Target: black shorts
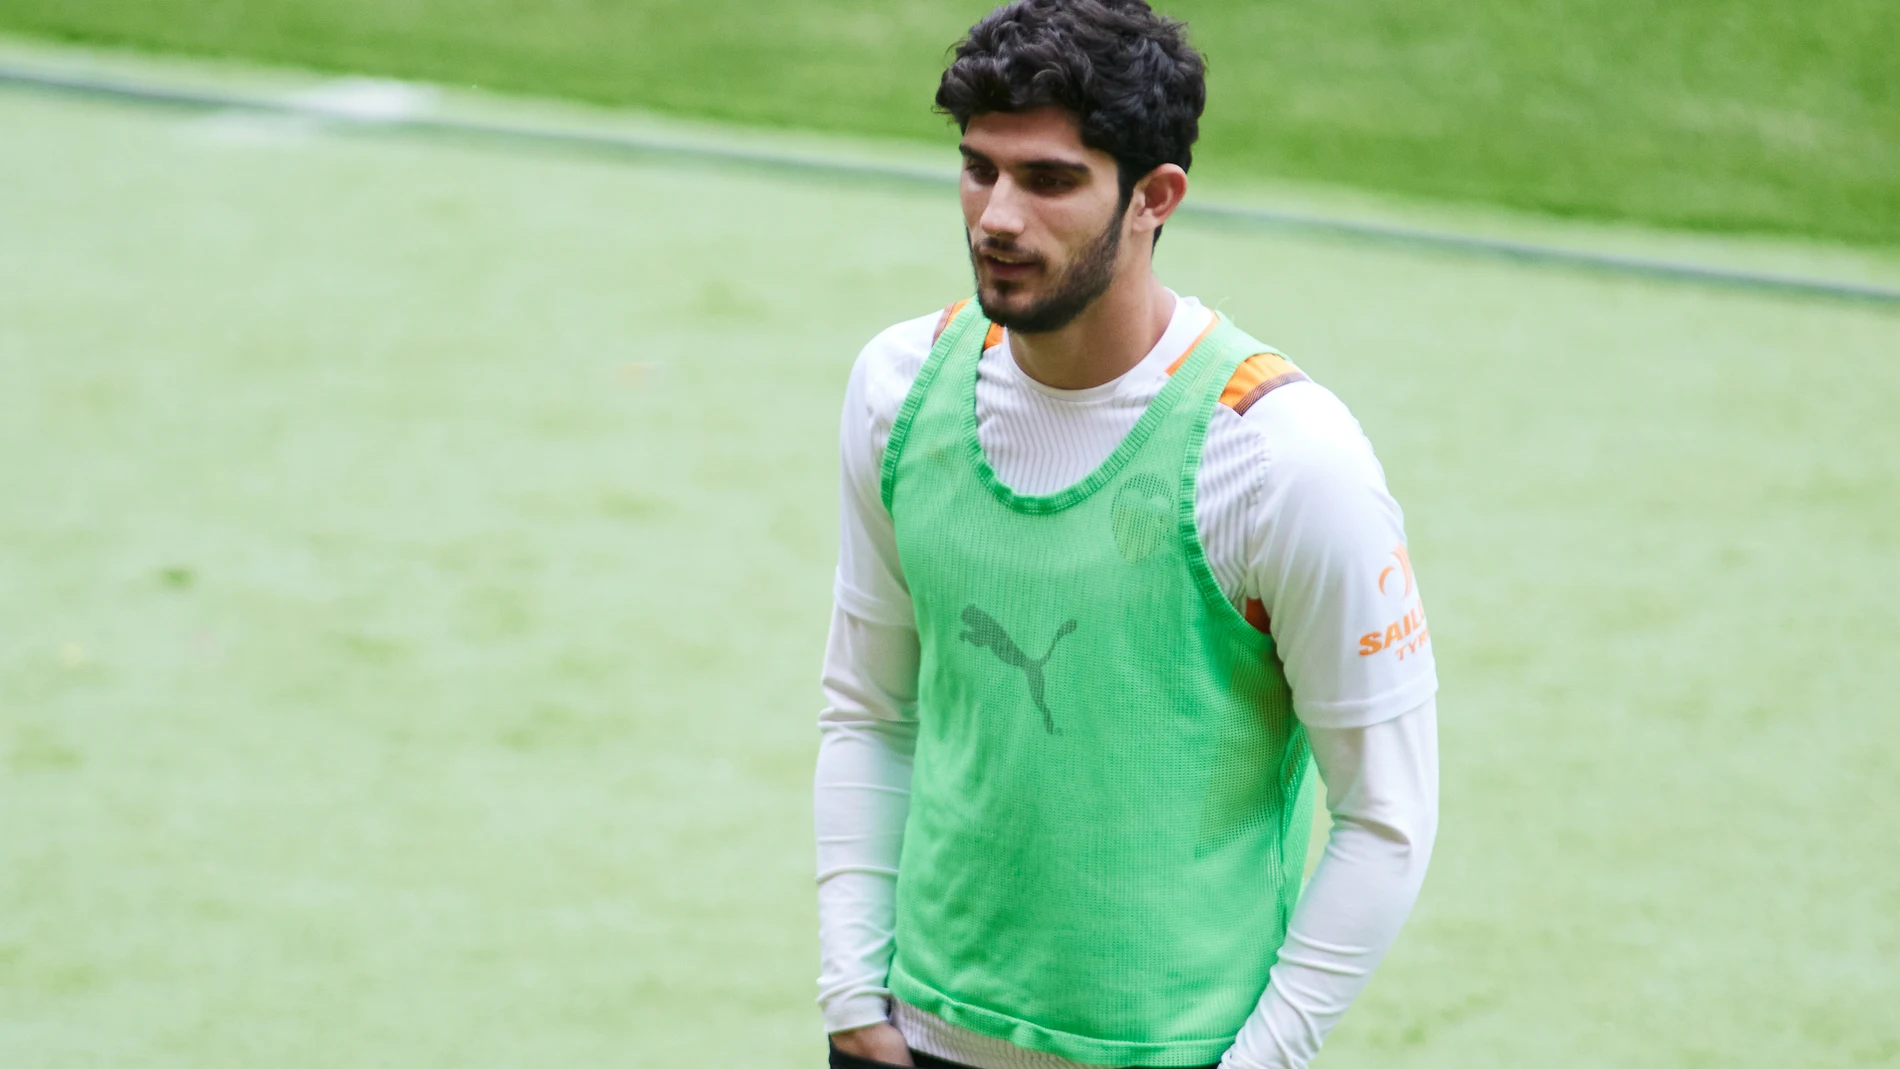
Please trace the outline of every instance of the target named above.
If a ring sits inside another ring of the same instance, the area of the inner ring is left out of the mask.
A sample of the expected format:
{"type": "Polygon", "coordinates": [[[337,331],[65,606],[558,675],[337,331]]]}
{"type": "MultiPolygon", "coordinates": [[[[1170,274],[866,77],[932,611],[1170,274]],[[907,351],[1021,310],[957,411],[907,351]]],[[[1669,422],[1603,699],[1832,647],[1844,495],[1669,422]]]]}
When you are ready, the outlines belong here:
{"type": "MultiPolygon", "coordinates": [[[[889,1069],[892,1063],[876,1061],[844,1052],[834,1046],[830,1048],[830,1069],[889,1069]]],[[[921,1052],[912,1051],[913,1062],[920,1069],[970,1069],[970,1067],[921,1052]]]]}
{"type": "MultiPolygon", "coordinates": [[[[832,1046],[830,1050],[830,1069],[890,1069],[891,1063],[875,1061],[843,1052],[832,1046]]],[[[912,1051],[912,1058],[917,1069],[972,1069],[970,1067],[925,1053],[912,1051]]],[[[1204,1067],[1201,1069],[1219,1069],[1217,1064],[1204,1067]]]]}

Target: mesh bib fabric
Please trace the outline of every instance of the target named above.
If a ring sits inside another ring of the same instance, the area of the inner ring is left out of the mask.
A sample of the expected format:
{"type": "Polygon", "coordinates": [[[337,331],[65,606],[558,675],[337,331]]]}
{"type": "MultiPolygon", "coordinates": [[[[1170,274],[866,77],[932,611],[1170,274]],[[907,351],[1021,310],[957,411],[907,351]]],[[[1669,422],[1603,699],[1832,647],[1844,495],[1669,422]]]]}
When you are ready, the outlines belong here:
{"type": "Polygon", "coordinates": [[[1222,318],[1199,342],[1117,449],[1083,481],[1050,496],[1017,495],[996,478],[978,444],[974,393],[986,322],[972,301],[944,329],[899,413],[886,452],[882,483],[920,632],[919,733],[897,893],[896,951],[889,983],[898,997],[964,1028],[1074,1060],[1105,1065],[1194,1066],[1218,1060],[1262,994],[1301,883],[1312,797],[1309,755],[1271,639],[1248,625],[1219,589],[1195,532],[1193,492],[1203,436],[1222,387],[1242,359],[1266,349],[1222,318]]]}

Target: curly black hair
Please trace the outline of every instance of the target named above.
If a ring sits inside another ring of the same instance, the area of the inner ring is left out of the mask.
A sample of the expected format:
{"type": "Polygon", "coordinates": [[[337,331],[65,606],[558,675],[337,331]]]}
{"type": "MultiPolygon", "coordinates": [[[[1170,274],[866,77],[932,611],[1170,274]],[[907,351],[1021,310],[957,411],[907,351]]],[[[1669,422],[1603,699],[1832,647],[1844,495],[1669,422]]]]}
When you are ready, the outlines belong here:
{"type": "Polygon", "coordinates": [[[1083,144],[1115,157],[1124,205],[1138,179],[1166,162],[1189,168],[1206,95],[1204,58],[1188,43],[1185,24],[1156,14],[1143,0],[1013,0],[986,15],[955,48],[954,58],[944,73],[935,97],[936,108],[966,129],[973,116],[994,112],[1023,112],[1052,104],[1077,117],[1083,144]]]}

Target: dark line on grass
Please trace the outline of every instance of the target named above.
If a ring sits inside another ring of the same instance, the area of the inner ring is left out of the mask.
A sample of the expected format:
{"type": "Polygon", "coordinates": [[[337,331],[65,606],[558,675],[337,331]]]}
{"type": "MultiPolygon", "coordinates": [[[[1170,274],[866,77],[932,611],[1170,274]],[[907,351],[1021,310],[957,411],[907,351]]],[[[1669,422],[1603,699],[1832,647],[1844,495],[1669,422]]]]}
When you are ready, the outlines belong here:
{"type": "MultiPolygon", "coordinates": [[[[0,85],[70,96],[166,107],[247,112],[319,119],[353,130],[404,132],[653,161],[686,160],[835,179],[842,178],[940,189],[954,182],[954,174],[919,167],[799,156],[795,153],[745,149],[622,134],[602,134],[482,120],[434,118],[385,119],[362,117],[299,102],[0,67],[0,85]]],[[[1867,284],[1733,269],[1386,224],[1235,205],[1188,202],[1177,213],[1183,220],[1267,229],[1649,279],[1792,295],[1900,305],[1900,289],[1867,284]]]]}
{"type": "Polygon", "coordinates": [[[1584,269],[1593,272],[1727,288],[1885,304],[1900,304],[1900,290],[1871,284],[1736,269],[1431,230],[1230,205],[1183,203],[1179,214],[1246,225],[1513,261],[1527,264],[1584,269]]]}

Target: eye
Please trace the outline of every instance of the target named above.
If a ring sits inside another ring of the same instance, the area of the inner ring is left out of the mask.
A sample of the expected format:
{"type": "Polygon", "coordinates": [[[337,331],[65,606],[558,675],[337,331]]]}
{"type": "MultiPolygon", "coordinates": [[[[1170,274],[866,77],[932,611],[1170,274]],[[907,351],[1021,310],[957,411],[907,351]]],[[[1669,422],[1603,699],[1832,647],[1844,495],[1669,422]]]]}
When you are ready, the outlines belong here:
{"type": "Polygon", "coordinates": [[[1074,181],[1069,176],[1053,173],[1039,173],[1032,176],[1029,182],[1030,188],[1040,193],[1057,193],[1064,192],[1074,187],[1074,181]]]}
{"type": "Polygon", "coordinates": [[[985,185],[992,184],[996,180],[997,174],[996,169],[992,165],[976,160],[967,160],[965,166],[965,172],[977,183],[985,185]]]}

